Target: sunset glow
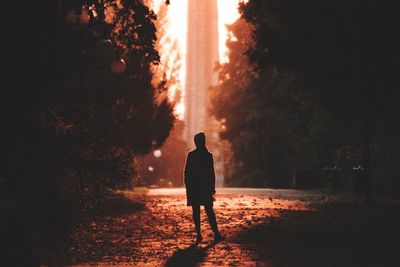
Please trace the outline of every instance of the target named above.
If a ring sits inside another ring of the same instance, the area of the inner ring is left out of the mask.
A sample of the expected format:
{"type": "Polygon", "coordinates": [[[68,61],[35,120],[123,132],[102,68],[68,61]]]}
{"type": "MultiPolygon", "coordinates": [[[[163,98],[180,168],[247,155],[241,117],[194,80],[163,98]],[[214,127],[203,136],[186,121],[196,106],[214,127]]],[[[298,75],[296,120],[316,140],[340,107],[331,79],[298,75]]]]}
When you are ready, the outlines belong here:
{"type": "MultiPolygon", "coordinates": [[[[185,86],[186,65],[185,61],[186,57],[187,20],[188,0],[173,0],[168,7],[168,25],[165,31],[167,36],[172,42],[176,41],[178,46],[179,52],[181,59],[181,65],[179,71],[179,87],[182,91],[182,99],[177,105],[175,111],[179,118],[183,117],[185,110],[183,98],[185,94],[184,90],[185,86]]],[[[218,19],[219,41],[219,59],[220,63],[224,63],[228,61],[226,42],[227,38],[227,31],[225,25],[232,23],[240,17],[238,10],[238,5],[241,0],[217,0],[218,4],[218,19]]],[[[160,52],[162,62],[165,55],[171,54],[172,45],[165,44],[160,52]]],[[[165,0],[153,0],[153,10],[157,13],[161,4],[164,4],[165,0]]],[[[178,88],[171,88],[170,95],[174,95],[174,91],[178,88]]]]}
{"type": "Polygon", "coordinates": [[[239,2],[248,2],[241,0],[218,0],[218,13],[219,19],[218,23],[219,27],[219,53],[220,63],[225,63],[229,60],[227,54],[228,50],[226,46],[226,41],[228,37],[228,33],[226,28],[226,24],[227,25],[231,24],[237,20],[240,16],[238,9],[239,2]]]}

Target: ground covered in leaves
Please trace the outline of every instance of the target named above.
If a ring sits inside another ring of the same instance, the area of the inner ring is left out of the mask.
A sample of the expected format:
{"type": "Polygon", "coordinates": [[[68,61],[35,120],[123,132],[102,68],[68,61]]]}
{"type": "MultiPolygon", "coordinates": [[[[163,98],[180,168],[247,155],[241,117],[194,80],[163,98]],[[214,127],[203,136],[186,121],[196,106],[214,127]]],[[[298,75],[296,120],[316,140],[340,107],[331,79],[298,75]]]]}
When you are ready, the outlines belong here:
{"type": "Polygon", "coordinates": [[[226,240],[217,244],[212,244],[212,233],[206,219],[204,210],[202,210],[202,223],[203,241],[198,248],[191,246],[195,238],[190,207],[186,207],[186,199],[183,189],[156,189],[148,191],[145,195],[132,192],[124,192],[136,209],[120,208],[117,203],[107,209],[116,212],[105,213],[84,221],[74,229],[71,245],[68,252],[68,265],[73,266],[237,266],[391,266],[399,252],[400,230],[399,202],[380,201],[374,204],[361,204],[350,198],[339,197],[310,191],[255,189],[218,189],[215,209],[220,229],[226,240]]]}

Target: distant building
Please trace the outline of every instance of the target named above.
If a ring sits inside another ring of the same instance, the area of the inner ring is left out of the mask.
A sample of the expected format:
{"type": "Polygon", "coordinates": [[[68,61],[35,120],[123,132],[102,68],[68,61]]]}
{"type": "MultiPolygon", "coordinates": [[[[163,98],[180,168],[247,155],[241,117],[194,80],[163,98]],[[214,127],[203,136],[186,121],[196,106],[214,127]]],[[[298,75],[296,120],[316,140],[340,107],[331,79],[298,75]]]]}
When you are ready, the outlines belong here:
{"type": "Polygon", "coordinates": [[[185,120],[186,127],[185,134],[185,138],[189,144],[193,144],[193,137],[197,132],[205,130],[210,119],[207,113],[207,105],[208,91],[209,87],[216,84],[218,78],[217,73],[213,72],[214,64],[219,61],[218,48],[218,23],[217,0],[189,0],[188,9],[188,25],[187,42],[186,69],[185,98],[185,109],[186,107],[185,120]]]}
{"type": "Polygon", "coordinates": [[[193,138],[195,134],[201,131],[205,132],[207,136],[207,142],[212,149],[216,159],[215,167],[217,176],[217,185],[222,186],[222,161],[218,160],[220,157],[218,147],[212,145],[217,143],[218,138],[216,121],[211,118],[207,111],[208,103],[208,94],[210,86],[216,85],[218,80],[218,75],[214,70],[216,64],[219,60],[218,39],[218,19],[217,0],[189,0],[188,7],[188,21],[187,44],[186,67],[185,100],[185,128],[184,137],[188,144],[193,148],[193,138]]]}

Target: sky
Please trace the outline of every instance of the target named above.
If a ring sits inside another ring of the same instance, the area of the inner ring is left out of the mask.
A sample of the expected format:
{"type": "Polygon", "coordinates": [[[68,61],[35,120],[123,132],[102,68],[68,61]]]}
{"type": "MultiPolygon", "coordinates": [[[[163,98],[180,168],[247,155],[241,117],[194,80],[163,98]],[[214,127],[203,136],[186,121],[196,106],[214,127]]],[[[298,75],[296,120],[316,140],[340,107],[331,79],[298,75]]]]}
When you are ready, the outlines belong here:
{"type": "MultiPolygon", "coordinates": [[[[177,42],[182,61],[182,65],[179,72],[180,88],[184,88],[185,77],[186,71],[185,73],[186,44],[187,22],[187,16],[188,0],[171,0],[168,9],[168,16],[169,24],[166,30],[166,33],[170,39],[177,42]]],[[[224,63],[228,61],[227,50],[225,43],[228,35],[225,25],[232,23],[240,17],[239,13],[237,8],[240,0],[217,0],[218,8],[218,20],[219,42],[219,57],[220,63],[224,63]]],[[[176,114],[181,118],[183,117],[184,109],[183,99],[176,107],[176,114]]],[[[154,5],[153,7],[155,12],[157,13],[159,5],[165,2],[164,0],[153,0],[154,5]]],[[[162,57],[164,53],[170,53],[170,47],[165,46],[163,51],[159,51],[162,57]]]]}

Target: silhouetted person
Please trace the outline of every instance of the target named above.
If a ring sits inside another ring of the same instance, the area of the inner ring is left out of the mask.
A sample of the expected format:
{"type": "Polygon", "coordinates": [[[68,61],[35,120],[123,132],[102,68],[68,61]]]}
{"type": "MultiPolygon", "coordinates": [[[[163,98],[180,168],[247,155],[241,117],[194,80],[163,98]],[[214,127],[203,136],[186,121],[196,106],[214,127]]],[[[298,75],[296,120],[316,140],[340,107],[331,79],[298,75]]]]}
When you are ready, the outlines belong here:
{"type": "Polygon", "coordinates": [[[214,242],[222,241],[223,237],[219,233],[214,211],[213,210],[213,203],[215,191],[215,174],[212,154],[208,151],[205,145],[205,133],[197,133],[194,138],[196,149],[188,153],[184,173],[184,180],[186,188],[187,200],[187,205],[192,206],[193,218],[197,235],[196,240],[196,244],[198,244],[202,241],[202,237],[200,229],[200,206],[204,205],[208,218],[209,222],[214,233],[214,242]]]}

